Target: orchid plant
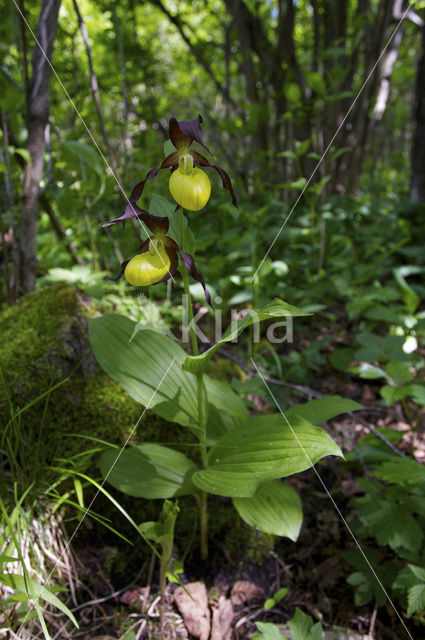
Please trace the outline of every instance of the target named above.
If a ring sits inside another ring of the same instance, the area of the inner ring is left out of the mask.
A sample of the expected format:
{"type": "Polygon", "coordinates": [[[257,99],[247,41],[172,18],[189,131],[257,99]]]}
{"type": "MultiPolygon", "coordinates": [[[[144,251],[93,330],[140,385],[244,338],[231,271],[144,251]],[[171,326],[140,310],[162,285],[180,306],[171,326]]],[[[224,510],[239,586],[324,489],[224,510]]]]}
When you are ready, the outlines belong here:
{"type": "Polygon", "coordinates": [[[342,456],[339,446],[317,424],[343,412],[361,408],[358,404],[335,396],[313,401],[270,415],[251,417],[242,399],[227,385],[212,378],[205,373],[206,366],[217,350],[226,342],[235,341],[244,329],[265,320],[308,314],[277,298],[263,308],[243,315],[224,332],[223,337],[201,354],[192,322],[193,316],[189,286],[189,274],[203,286],[207,302],[211,305],[210,294],[191,254],[185,252],[186,224],[184,209],[192,212],[201,210],[209,200],[212,186],[203,168],[212,168],[220,175],[223,187],[230,193],[233,205],[237,204],[230,178],[226,172],[192,147],[195,142],[212,158],[211,153],[202,140],[200,116],[195,120],[180,122],[172,117],[169,124],[169,138],[175,150],[164,159],[159,167],[150,169],[145,178],[134,187],[123,214],[106,224],[110,226],[136,217],[148,235],[135,256],[121,265],[121,274],[131,286],[144,287],[175,277],[179,263],[189,307],[192,353],[188,354],[176,341],[164,334],[138,325],[126,317],[112,314],[90,320],[90,337],[93,350],[100,366],[136,400],[159,416],[186,429],[188,433],[188,455],[161,444],[140,441],[120,451],[110,446],[102,455],[99,464],[104,478],[116,488],[132,496],[148,499],[165,499],[192,494],[199,507],[201,557],[206,560],[208,553],[208,493],[232,499],[235,508],[245,522],[265,532],[297,540],[302,520],[301,500],[294,489],[281,481],[282,477],[305,470],[327,455],[342,456]],[[157,215],[140,208],[136,203],[141,198],[146,181],[153,179],[163,169],[171,170],[169,190],[178,206],[171,206],[166,215],[157,215]],[[171,226],[180,230],[173,239],[170,234],[171,226]]]}

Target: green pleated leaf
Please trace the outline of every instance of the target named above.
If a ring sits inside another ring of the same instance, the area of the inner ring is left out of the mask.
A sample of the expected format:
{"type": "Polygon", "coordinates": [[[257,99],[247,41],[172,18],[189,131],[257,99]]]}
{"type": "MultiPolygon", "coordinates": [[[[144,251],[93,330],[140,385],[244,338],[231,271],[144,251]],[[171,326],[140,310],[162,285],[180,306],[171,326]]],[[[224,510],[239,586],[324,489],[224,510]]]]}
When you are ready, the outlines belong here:
{"type": "Polygon", "coordinates": [[[419,584],[415,585],[408,590],[408,606],[407,615],[409,616],[418,611],[421,612],[425,610],[425,584],[419,584]]]}
{"type": "Polygon", "coordinates": [[[184,454],[167,447],[152,443],[143,443],[123,450],[117,461],[118,450],[114,448],[106,450],[100,457],[99,466],[102,474],[112,486],[128,495],[150,499],[163,499],[190,494],[196,490],[191,480],[193,473],[198,470],[196,464],[187,458],[184,454]]]}
{"type": "Polygon", "coordinates": [[[386,481],[398,484],[411,483],[420,483],[425,482],[425,466],[412,459],[406,458],[397,458],[397,461],[385,462],[378,467],[374,473],[374,475],[386,481]]]}
{"type": "Polygon", "coordinates": [[[80,628],[74,616],[67,606],[60,601],[53,593],[34,580],[28,577],[24,578],[24,576],[17,574],[0,574],[0,582],[5,585],[13,589],[19,593],[25,594],[28,599],[37,599],[41,598],[64,613],[73,623],[78,628],[80,628]]]}
{"type": "MultiPolygon", "coordinates": [[[[89,321],[89,332],[92,349],[99,364],[111,378],[118,382],[133,399],[150,408],[158,415],[169,421],[178,423],[184,426],[192,426],[198,419],[197,396],[197,380],[195,375],[182,370],[182,365],[186,358],[187,354],[176,341],[161,333],[146,329],[124,316],[109,314],[89,321]]],[[[247,414],[242,402],[229,386],[212,379],[208,376],[204,376],[207,402],[235,417],[234,424],[246,418],[247,414]]],[[[207,414],[207,406],[203,414],[207,414]]]]}
{"type": "Polygon", "coordinates": [[[341,450],[326,432],[298,416],[292,418],[289,425],[282,415],[278,414],[254,418],[240,425],[219,438],[215,446],[211,448],[208,458],[209,468],[196,472],[193,477],[194,484],[204,490],[214,494],[232,497],[252,497],[265,481],[291,475],[309,468],[322,457],[328,455],[342,456],[341,450]]]}
{"type": "Polygon", "coordinates": [[[393,271],[395,279],[400,289],[401,296],[409,312],[410,313],[414,313],[420,303],[420,296],[407,284],[406,278],[410,275],[416,275],[423,272],[425,268],[421,267],[408,265],[394,269],[393,271]]]}
{"type": "Polygon", "coordinates": [[[287,637],[281,634],[278,628],[275,624],[271,623],[256,622],[257,629],[260,631],[260,634],[256,634],[253,638],[253,640],[287,640],[287,637]]]}
{"type": "Polygon", "coordinates": [[[298,494],[293,488],[277,480],[272,480],[261,487],[252,498],[233,498],[233,503],[241,518],[248,524],[266,533],[287,537],[293,541],[297,540],[302,523],[302,505],[298,494]]]}
{"type": "Polygon", "coordinates": [[[249,414],[245,404],[241,398],[234,392],[229,384],[204,376],[204,379],[206,383],[208,402],[218,409],[220,412],[224,410],[228,414],[236,418],[238,422],[246,421],[249,417],[249,414]]]}
{"type": "Polygon", "coordinates": [[[198,356],[188,356],[183,365],[184,370],[194,373],[198,373],[203,371],[212,355],[225,343],[236,339],[242,332],[246,328],[257,323],[275,318],[303,316],[312,315],[301,310],[294,306],[288,304],[279,299],[275,299],[261,310],[251,310],[242,318],[228,327],[219,341],[202,354],[198,356]]]}
{"type": "Polygon", "coordinates": [[[313,424],[320,424],[341,414],[362,409],[365,407],[350,399],[346,399],[339,396],[326,396],[326,397],[310,401],[303,404],[297,404],[284,412],[289,421],[293,416],[298,415],[302,417],[313,424]]]}

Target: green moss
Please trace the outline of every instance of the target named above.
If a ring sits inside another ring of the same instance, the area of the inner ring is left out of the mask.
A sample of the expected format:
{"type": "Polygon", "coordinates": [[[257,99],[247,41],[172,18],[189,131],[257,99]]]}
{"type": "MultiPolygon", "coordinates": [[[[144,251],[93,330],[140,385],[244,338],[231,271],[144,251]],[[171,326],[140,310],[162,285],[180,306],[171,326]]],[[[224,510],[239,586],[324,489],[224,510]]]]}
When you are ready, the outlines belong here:
{"type": "Polygon", "coordinates": [[[0,353],[0,365],[6,377],[8,383],[16,393],[16,386],[22,391],[22,400],[39,385],[39,374],[52,369],[52,361],[42,359],[54,343],[55,335],[64,318],[71,320],[78,306],[78,300],[76,291],[63,284],[23,297],[18,305],[7,308],[0,315],[0,333],[2,337],[2,347],[0,353]]]}
{"type": "MultiPolygon", "coordinates": [[[[18,305],[6,309],[0,313],[0,330],[3,338],[0,353],[0,364],[3,380],[0,384],[0,420],[3,425],[8,425],[10,435],[23,434],[21,445],[30,457],[37,451],[45,455],[43,462],[51,463],[55,457],[68,458],[91,447],[91,443],[81,438],[63,437],[67,434],[89,435],[114,443],[124,443],[142,414],[143,407],[131,399],[118,383],[112,380],[97,366],[89,345],[86,318],[92,314],[90,304],[74,289],[65,284],[58,284],[23,297],[18,305]],[[52,389],[55,385],[63,382],[58,388],[52,389]],[[42,439],[43,447],[37,446],[42,439]],[[19,411],[31,404],[25,411],[19,411]]],[[[165,429],[167,439],[170,425],[147,413],[137,430],[143,440],[161,440],[165,429]]]]}
{"type": "Polygon", "coordinates": [[[210,360],[206,368],[206,373],[214,378],[223,382],[230,382],[234,377],[242,380],[246,378],[246,374],[242,370],[236,363],[226,358],[217,358],[219,359],[210,360]]]}

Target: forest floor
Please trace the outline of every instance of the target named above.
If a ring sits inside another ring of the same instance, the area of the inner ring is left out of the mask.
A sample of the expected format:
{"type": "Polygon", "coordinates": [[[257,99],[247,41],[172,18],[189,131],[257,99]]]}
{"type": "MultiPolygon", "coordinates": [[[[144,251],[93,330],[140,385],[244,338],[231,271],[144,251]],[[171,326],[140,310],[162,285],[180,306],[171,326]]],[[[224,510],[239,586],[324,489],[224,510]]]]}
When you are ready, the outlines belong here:
{"type": "MultiPolygon", "coordinates": [[[[303,527],[296,543],[286,539],[275,540],[273,549],[266,551],[258,562],[246,557],[236,561],[224,546],[211,550],[212,555],[221,557],[220,567],[214,562],[214,569],[193,557],[186,563],[182,580],[186,586],[193,584],[203,606],[188,603],[179,609],[176,605],[176,583],[167,587],[166,617],[163,635],[159,634],[159,596],[154,557],[144,564],[142,573],[138,574],[127,548],[117,551],[127,555],[125,578],[107,570],[111,547],[81,545],[75,549],[83,583],[90,577],[90,602],[79,609],[80,627],[88,631],[82,636],[85,640],[121,638],[125,629],[130,629],[129,638],[224,638],[252,638],[257,632],[255,621],[272,622],[279,625],[282,632],[289,633],[285,623],[293,615],[295,607],[299,607],[316,621],[322,622],[327,640],[399,640],[407,636],[390,603],[380,607],[370,604],[360,607],[354,605],[354,589],[345,581],[351,570],[345,556],[357,547],[354,539],[332,503],[324,487],[329,491],[339,511],[345,516],[350,515],[353,500],[361,491],[354,471],[342,469],[334,458],[318,466],[319,477],[313,469],[291,477],[289,482],[302,497],[304,514],[303,527]],[[280,587],[289,587],[286,597],[269,610],[263,605],[280,587]],[[193,631],[201,619],[206,625],[200,625],[196,636],[188,635],[187,627],[193,631]],[[206,630],[210,614],[214,621],[212,636],[206,630]]],[[[315,391],[335,394],[354,399],[370,409],[355,415],[337,418],[324,427],[346,452],[356,447],[356,442],[377,427],[387,427],[405,433],[398,449],[423,462],[425,458],[425,439],[423,428],[413,436],[398,403],[388,408],[379,407],[379,386],[371,382],[336,374],[325,369],[317,371],[315,391]]]]}

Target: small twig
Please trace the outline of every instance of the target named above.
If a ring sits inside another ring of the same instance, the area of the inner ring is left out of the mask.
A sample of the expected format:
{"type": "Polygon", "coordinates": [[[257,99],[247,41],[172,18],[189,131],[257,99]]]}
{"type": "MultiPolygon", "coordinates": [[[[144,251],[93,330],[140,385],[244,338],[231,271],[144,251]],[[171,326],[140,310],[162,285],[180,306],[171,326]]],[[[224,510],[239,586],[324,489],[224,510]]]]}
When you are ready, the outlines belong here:
{"type": "Polygon", "coordinates": [[[374,436],[381,440],[391,451],[396,454],[403,457],[407,457],[405,453],[401,451],[396,447],[383,435],[376,430],[373,426],[368,424],[368,423],[358,416],[356,416],[351,412],[347,414],[356,420],[360,423],[371,432],[372,432],[374,436]]]}
{"type": "MultiPolygon", "coordinates": [[[[322,398],[325,394],[305,386],[299,385],[294,384],[282,381],[267,376],[263,376],[263,379],[270,383],[292,389],[310,397],[317,398],[322,398]]],[[[226,351],[227,350],[221,348],[217,351],[222,354],[222,355],[236,363],[250,378],[255,377],[259,378],[258,374],[257,374],[248,369],[242,360],[236,356],[234,356],[226,351]]]]}
{"type": "Polygon", "coordinates": [[[377,615],[378,607],[376,603],[371,617],[370,623],[369,630],[368,634],[370,638],[375,638],[375,624],[377,615]]]}

